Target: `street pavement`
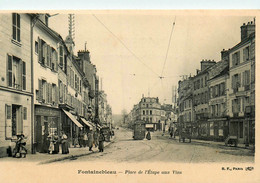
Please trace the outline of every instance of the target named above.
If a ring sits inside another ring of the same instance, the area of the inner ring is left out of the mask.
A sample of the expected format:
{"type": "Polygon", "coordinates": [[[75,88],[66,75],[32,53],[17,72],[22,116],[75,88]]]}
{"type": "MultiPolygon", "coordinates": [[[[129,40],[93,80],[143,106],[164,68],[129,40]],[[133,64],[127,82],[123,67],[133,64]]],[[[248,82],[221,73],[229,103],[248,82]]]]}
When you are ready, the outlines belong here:
{"type": "Polygon", "coordinates": [[[93,148],[94,151],[88,151],[88,148],[70,148],[70,154],[64,155],[60,153],[55,155],[39,153],[33,154],[28,154],[26,158],[11,158],[13,157],[0,158],[0,162],[31,162],[37,164],[62,163],[94,161],[107,162],[107,161],[114,162],[172,162],[189,163],[232,162],[241,163],[254,162],[254,154],[253,150],[240,147],[228,147],[224,146],[224,142],[214,142],[210,141],[194,140],[190,143],[179,143],[178,138],[174,139],[169,137],[169,134],[160,132],[151,132],[152,140],[133,140],[133,134],[131,130],[120,128],[120,130],[115,130],[115,137],[112,138],[111,142],[105,142],[105,147],[104,152],[98,152],[98,148],[93,148]]]}
{"type": "Polygon", "coordinates": [[[108,161],[113,162],[159,162],[157,161],[166,162],[195,163],[226,162],[234,162],[239,163],[254,162],[254,153],[251,149],[247,149],[236,147],[226,147],[223,142],[218,143],[198,140],[194,140],[190,143],[181,143],[176,139],[171,139],[168,134],[162,135],[162,132],[155,132],[151,133],[153,139],[149,140],[133,140],[132,135],[132,131],[120,128],[122,129],[115,131],[116,135],[114,142],[108,145],[105,149],[103,153],[94,153],[90,155],[86,156],[82,156],[74,159],[73,160],[69,159],[59,162],[63,163],[74,162],[95,161],[106,162],[108,161]]]}

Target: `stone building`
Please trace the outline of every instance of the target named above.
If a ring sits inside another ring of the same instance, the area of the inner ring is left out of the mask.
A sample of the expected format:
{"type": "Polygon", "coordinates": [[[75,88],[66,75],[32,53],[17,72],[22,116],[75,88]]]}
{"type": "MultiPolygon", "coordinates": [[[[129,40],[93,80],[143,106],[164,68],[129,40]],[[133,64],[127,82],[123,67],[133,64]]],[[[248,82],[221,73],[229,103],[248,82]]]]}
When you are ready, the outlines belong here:
{"type": "MultiPolygon", "coordinates": [[[[179,126],[191,126],[196,127],[194,121],[194,111],[193,92],[193,79],[192,77],[189,77],[185,78],[183,79],[185,80],[179,81],[178,86],[178,98],[177,102],[178,108],[178,119],[177,121],[179,126]]],[[[197,136],[197,128],[192,128],[192,136],[197,136]]]]}
{"type": "Polygon", "coordinates": [[[242,25],[241,28],[241,42],[240,42],[228,51],[230,60],[229,68],[230,76],[231,81],[228,87],[229,89],[228,96],[229,104],[229,113],[230,119],[229,130],[229,134],[233,136],[237,136],[240,143],[245,143],[247,144],[254,141],[254,135],[255,117],[254,113],[255,109],[255,99],[254,95],[255,91],[255,22],[252,21],[242,25]]]}
{"type": "Polygon", "coordinates": [[[197,74],[193,77],[193,94],[194,110],[195,114],[194,119],[195,117],[194,130],[194,137],[205,138],[207,135],[206,131],[204,130],[207,125],[207,123],[209,108],[208,104],[209,98],[209,92],[208,81],[209,73],[208,75],[209,68],[216,64],[216,62],[215,61],[207,60],[203,60],[199,63],[201,63],[201,70],[197,70],[197,74]]]}
{"type": "Polygon", "coordinates": [[[210,68],[209,73],[208,83],[209,91],[209,106],[208,125],[206,126],[202,129],[207,135],[208,139],[220,141],[224,141],[228,136],[228,117],[227,86],[228,86],[230,81],[229,78],[229,67],[228,60],[223,60],[219,62],[218,62],[213,66],[210,68]]]}
{"type": "Polygon", "coordinates": [[[5,14],[0,14],[0,47],[1,45],[0,54],[0,61],[1,65],[0,70],[0,139],[0,157],[7,155],[6,150],[9,146],[14,147],[15,143],[14,142],[18,135],[24,134],[27,142],[26,147],[31,153],[33,137],[31,134],[33,127],[33,86],[32,73],[31,44],[32,16],[28,14],[7,13],[5,14]]]}

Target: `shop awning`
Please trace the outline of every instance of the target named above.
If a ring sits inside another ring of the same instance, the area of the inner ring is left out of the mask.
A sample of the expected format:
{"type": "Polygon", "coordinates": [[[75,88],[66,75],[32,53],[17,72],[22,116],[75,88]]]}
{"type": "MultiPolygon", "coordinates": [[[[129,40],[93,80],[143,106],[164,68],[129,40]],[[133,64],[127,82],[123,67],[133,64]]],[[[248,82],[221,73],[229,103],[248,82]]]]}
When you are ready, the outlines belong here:
{"type": "Polygon", "coordinates": [[[80,119],[84,122],[85,125],[86,123],[87,127],[88,125],[91,130],[93,127],[90,123],[91,122],[89,122],[83,118],[80,119]]]}
{"type": "Polygon", "coordinates": [[[69,112],[63,109],[62,109],[67,116],[79,127],[83,127],[77,120],[75,116],[69,112]]]}

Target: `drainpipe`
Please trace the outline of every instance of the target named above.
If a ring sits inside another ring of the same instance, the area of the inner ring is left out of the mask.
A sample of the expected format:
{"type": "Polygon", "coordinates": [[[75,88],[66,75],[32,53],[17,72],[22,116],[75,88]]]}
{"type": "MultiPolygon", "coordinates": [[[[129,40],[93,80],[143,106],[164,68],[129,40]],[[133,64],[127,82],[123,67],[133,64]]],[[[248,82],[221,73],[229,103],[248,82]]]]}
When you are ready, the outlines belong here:
{"type": "Polygon", "coordinates": [[[35,153],[35,149],[34,136],[35,135],[34,128],[34,120],[35,122],[34,115],[34,74],[33,70],[34,72],[33,66],[34,68],[33,59],[33,28],[35,24],[34,23],[34,22],[36,18],[37,17],[31,18],[31,91],[32,95],[31,100],[31,151],[33,155],[35,153]]]}

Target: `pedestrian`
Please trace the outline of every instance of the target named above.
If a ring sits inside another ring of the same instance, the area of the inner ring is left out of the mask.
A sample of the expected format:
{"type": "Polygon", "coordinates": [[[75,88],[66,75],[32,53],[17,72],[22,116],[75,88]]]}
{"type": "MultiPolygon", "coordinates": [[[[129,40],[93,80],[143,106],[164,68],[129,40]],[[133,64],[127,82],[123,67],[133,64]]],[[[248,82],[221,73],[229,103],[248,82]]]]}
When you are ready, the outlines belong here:
{"type": "Polygon", "coordinates": [[[93,134],[92,129],[88,134],[88,141],[89,151],[92,151],[93,144],[94,142],[93,138],[93,134]]]}
{"type": "Polygon", "coordinates": [[[149,140],[151,140],[151,135],[149,130],[146,136],[146,139],[149,140]]]}
{"type": "Polygon", "coordinates": [[[62,132],[61,142],[62,146],[62,154],[68,154],[69,152],[69,147],[67,135],[66,136],[65,132],[62,132]]]}
{"type": "Polygon", "coordinates": [[[83,146],[86,147],[87,146],[87,142],[88,138],[87,133],[85,131],[83,138],[83,146]]]}
{"type": "Polygon", "coordinates": [[[83,135],[83,130],[81,129],[79,136],[79,144],[80,148],[84,146],[83,143],[83,139],[84,133],[83,135]]]}
{"type": "Polygon", "coordinates": [[[59,141],[60,141],[57,131],[55,131],[53,136],[54,148],[53,154],[58,154],[59,152],[59,145],[60,145],[59,141]]]}
{"type": "Polygon", "coordinates": [[[54,149],[54,136],[50,134],[48,137],[50,144],[49,143],[48,153],[51,154],[53,153],[54,149]]]}
{"type": "Polygon", "coordinates": [[[74,148],[76,148],[79,143],[78,136],[76,133],[76,131],[74,135],[73,142],[74,148]]]}
{"type": "Polygon", "coordinates": [[[103,152],[104,150],[104,144],[105,138],[103,132],[100,132],[98,142],[99,140],[99,147],[98,145],[99,151],[99,152],[103,152]]]}
{"type": "Polygon", "coordinates": [[[44,130],[43,140],[43,144],[41,149],[41,153],[48,153],[50,144],[49,137],[48,138],[49,134],[47,129],[44,130]]]}
{"type": "Polygon", "coordinates": [[[173,128],[171,128],[169,129],[171,138],[172,138],[173,134],[173,128]]]}
{"type": "Polygon", "coordinates": [[[94,139],[94,144],[96,148],[98,145],[98,137],[99,135],[97,131],[94,131],[93,137],[94,139]]]}

